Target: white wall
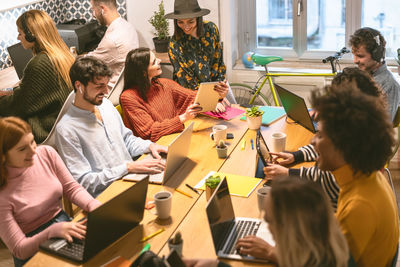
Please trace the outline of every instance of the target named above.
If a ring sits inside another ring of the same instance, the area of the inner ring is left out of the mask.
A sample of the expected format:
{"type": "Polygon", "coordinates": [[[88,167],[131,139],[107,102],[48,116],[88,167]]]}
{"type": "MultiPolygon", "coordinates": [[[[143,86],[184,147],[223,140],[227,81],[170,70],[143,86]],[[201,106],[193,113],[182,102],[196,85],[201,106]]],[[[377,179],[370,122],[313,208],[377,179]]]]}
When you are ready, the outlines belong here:
{"type": "MultiPolygon", "coordinates": [[[[140,46],[148,47],[154,50],[154,45],[152,41],[153,36],[153,28],[148,21],[151,16],[152,16],[154,11],[158,10],[158,6],[161,0],[127,0],[127,11],[128,21],[134,25],[138,33],[140,46]]],[[[211,10],[210,14],[204,17],[205,20],[210,20],[217,24],[218,28],[220,26],[219,17],[219,0],[198,0],[199,4],[201,8],[206,8],[211,10]]],[[[164,6],[167,13],[173,12],[174,6],[174,0],[164,0],[164,6]]],[[[173,20],[169,20],[170,22],[170,35],[174,34],[173,33],[173,20]]]]}

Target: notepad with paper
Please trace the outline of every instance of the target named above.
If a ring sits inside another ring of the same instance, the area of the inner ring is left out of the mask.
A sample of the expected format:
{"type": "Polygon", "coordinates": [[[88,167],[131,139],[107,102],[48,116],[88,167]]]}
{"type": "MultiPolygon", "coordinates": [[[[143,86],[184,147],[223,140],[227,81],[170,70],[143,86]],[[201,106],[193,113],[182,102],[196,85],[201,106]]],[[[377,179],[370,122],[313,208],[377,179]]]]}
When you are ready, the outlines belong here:
{"type": "MultiPolygon", "coordinates": [[[[264,111],[264,113],[262,117],[262,125],[266,125],[267,126],[269,125],[280,118],[286,114],[284,109],[283,107],[269,106],[262,106],[261,105],[260,110],[264,111]]],[[[244,116],[240,118],[242,120],[246,120],[246,116],[244,116]]]]}
{"type": "Polygon", "coordinates": [[[219,113],[210,111],[208,112],[200,113],[202,114],[219,119],[228,120],[230,120],[244,113],[245,112],[244,110],[228,106],[227,108],[226,106],[226,111],[224,112],[219,113]]]}
{"type": "Polygon", "coordinates": [[[251,177],[231,174],[223,173],[212,171],[211,171],[194,187],[197,189],[205,190],[205,180],[212,175],[219,175],[222,177],[226,176],[227,181],[230,194],[233,195],[244,197],[248,197],[254,190],[262,180],[262,179],[251,177]]]}

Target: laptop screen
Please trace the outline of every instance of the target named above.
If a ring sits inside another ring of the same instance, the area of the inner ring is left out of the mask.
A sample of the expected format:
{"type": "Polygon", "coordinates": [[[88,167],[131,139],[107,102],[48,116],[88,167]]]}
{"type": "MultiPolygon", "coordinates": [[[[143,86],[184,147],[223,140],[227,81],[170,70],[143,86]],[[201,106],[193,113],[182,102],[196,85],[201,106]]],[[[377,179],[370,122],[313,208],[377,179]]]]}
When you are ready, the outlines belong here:
{"type": "Polygon", "coordinates": [[[143,217],[148,184],[148,178],[145,178],[134,185],[125,191],[121,193],[88,214],[88,219],[84,259],[87,259],[91,257],[131,230],[140,223],[143,217]]]}
{"type": "Polygon", "coordinates": [[[218,251],[224,243],[225,239],[230,231],[235,219],[235,216],[229,192],[227,182],[225,177],[220,183],[216,189],[216,191],[210,199],[207,205],[206,210],[207,215],[211,231],[215,249],[218,251]]]}
{"type": "Polygon", "coordinates": [[[280,98],[282,104],[288,117],[290,118],[304,127],[314,133],[316,132],[314,125],[304,100],[303,98],[278,85],[274,83],[274,85],[280,98]]]}
{"type": "Polygon", "coordinates": [[[8,47],[7,49],[13,64],[16,71],[19,79],[21,79],[23,75],[23,72],[26,66],[30,60],[33,56],[32,51],[29,49],[25,50],[23,47],[21,43],[18,43],[8,47]]]}

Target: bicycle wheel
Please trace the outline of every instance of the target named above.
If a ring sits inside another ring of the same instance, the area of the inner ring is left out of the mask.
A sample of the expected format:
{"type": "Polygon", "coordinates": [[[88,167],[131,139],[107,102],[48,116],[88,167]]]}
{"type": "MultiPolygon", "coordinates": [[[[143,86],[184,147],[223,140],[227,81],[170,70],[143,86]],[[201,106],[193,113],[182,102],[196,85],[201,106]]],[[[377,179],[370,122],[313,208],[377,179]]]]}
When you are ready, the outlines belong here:
{"type": "Polygon", "coordinates": [[[230,86],[238,104],[239,104],[244,107],[249,107],[255,105],[265,106],[266,105],[270,106],[270,103],[266,97],[265,96],[265,95],[260,92],[256,97],[254,101],[251,106],[249,103],[256,90],[254,89],[250,86],[246,84],[236,83],[231,83],[230,86]]]}

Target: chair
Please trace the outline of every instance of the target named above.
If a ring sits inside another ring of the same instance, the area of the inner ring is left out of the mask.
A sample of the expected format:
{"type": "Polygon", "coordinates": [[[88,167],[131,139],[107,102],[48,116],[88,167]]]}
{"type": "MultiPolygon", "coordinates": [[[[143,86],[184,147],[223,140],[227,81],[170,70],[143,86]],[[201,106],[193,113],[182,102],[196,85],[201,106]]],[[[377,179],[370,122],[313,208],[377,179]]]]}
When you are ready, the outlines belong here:
{"type": "Polygon", "coordinates": [[[63,105],[60,111],[52,128],[46,139],[40,144],[43,145],[47,145],[51,146],[56,149],[55,144],[55,135],[54,137],[55,128],[57,124],[61,119],[66,112],[72,104],[73,101],[75,97],[75,93],[73,90],[68,96],[63,105]]]}
{"type": "Polygon", "coordinates": [[[120,96],[122,92],[124,85],[124,69],[123,69],[120,74],[116,83],[109,93],[108,99],[112,102],[114,106],[116,106],[120,104],[120,96]]]}

